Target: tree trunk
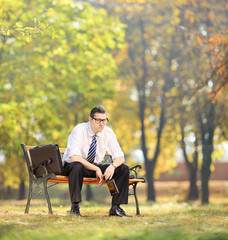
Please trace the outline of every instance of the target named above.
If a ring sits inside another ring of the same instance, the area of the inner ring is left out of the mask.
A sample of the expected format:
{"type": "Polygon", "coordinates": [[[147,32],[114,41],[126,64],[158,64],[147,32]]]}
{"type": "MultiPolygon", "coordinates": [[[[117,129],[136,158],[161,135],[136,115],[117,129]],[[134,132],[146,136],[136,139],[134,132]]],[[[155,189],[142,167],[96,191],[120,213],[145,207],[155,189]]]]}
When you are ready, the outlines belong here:
{"type": "Polygon", "coordinates": [[[12,193],[12,189],[11,186],[7,186],[6,195],[5,194],[6,198],[11,198],[12,193]]]}
{"type": "Polygon", "coordinates": [[[147,201],[151,201],[155,202],[156,200],[156,193],[154,185],[154,175],[153,177],[154,168],[152,162],[151,163],[148,159],[147,162],[146,172],[147,186],[147,201]]]}
{"type": "Polygon", "coordinates": [[[162,107],[160,115],[159,126],[157,130],[157,140],[156,147],[153,159],[151,160],[148,159],[147,156],[146,142],[143,136],[145,137],[145,134],[142,134],[142,141],[141,139],[142,146],[145,162],[146,169],[146,173],[148,188],[148,192],[147,190],[148,196],[148,201],[156,201],[156,194],[154,184],[154,172],[159,154],[160,152],[160,145],[162,133],[163,130],[165,125],[165,107],[163,103],[162,102],[162,107]]]}
{"type": "Polygon", "coordinates": [[[199,194],[197,184],[197,169],[199,168],[196,168],[192,167],[190,171],[189,169],[190,180],[189,178],[190,182],[188,197],[187,199],[190,200],[197,200],[199,198],[199,194]]]}
{"type": "Polygon", "coordinates": [[[19,187],[19,191],[18,200],[22,200],[25,199],[25,185],[24,180],[21,180],[19,187]]]}
{"type": "Polygon", "coordinates": [[[201,169],[201,177],[202,197],[202,204],[208,204],[209,202],[209,190],[208,183],[210,178],[211,170],[210,172],[210,167],[212,162],[213,142],[214,132],[216,124],[215,123],[215,106],[213,103],[209,103],[206,110],[204,114],[205,114],[207,121],[206,123],[203,123],[202,119],[204,119],[201,117],[200,125],[201,129],[202,147],[203,157],[203,161],[201,169]]]}
{"type": "Polygon", "coordinates": [[[86,185],[86,201],[91,201],[93,197],[93,195],[92,190],[90,185],[86,185]]]}
{"type": "Polygon", "coordinates": [[[186,151],[185,135],[184,130],[184,122],[183,115],[181,115],[180,123],[181,133],[181,146],[183,153],[184,159],[189,175],[189,183],[190,181],[188,196],[187,195],[187,200],[194,200],[198,199],[199,195],[198,193],[197,180],[198,161],[198,154],[197,150],[198,144],[197,138],[196,136],[195,143],[195,149],[193,157],[193,162],[190,162],[186,151]]]}
{"type": "Polygon", "coordinates": [[[201,180],[202,196],[202,204],[208,204],[209,202],[209,189],[208,185],[209,179],[209,175],[205,173],[205,169],[203,167],[201,170],[201,180]]]}
{"type": "Polygon", "coordinates": [[[154,185],[154,179],[152,175],[146,175],[147,177],[147,184],[148,182],[147,189],[147,201],[151,201],[155,202],[156,200],[156,191],[154,185]]]}
{"type": "Polygon", "coordinates": [[[208,204],[209,202],[209,190],[208,183],[210,178],[211,170],[210,172],[211,159],[212,149],[212,145],[208,144],[204,144],[203,147],[203,162],[201,170],[201,177],[202,195],[202,204],[208,204]]]}

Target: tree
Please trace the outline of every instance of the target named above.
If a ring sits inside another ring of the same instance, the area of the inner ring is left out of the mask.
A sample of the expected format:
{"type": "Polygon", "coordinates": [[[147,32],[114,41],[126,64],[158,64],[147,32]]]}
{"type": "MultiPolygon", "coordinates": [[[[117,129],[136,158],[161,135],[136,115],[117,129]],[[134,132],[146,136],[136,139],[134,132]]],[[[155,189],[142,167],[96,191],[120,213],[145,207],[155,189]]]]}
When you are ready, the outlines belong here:
{"type": "MultiPolygon", "coordinates": [[[[194,110],[196,114],[190,114],[189,117],[188,124],[193,126],[192,130],[200,133],[200,137],[195,134],[195,138],[201,147],[202,151],[201,182],[202,186],[202,203],[209,203],[209,192],[208,185],[211,169],[214,137],[216,128],[219,128],[219,122],[221,119],[221,114],[224,110],[224,104],[223,104],[215,99],[210,98],[210,92],[214,92],[216,88],[216,83],[218,79],[215,75],[213,59],[210,50],[211,35],[218,31],[222,31],[225,27],[225,21],[226,11],[225,9],[226,1],[208,3],[204,1],[197,3],[194,1],[188,1],[184,4],[180,4],[178,7],[181,11],[181,20],[180,24],[182,29],[182,35],[183,39],[186,43],[185,53],[178,60],[178,62],[183,62],[180,66],[180,76],[183,80],[178,83],[178,88],[182,96],[185,96],[181,99],[187,98],[188,105],[190,105],[190,109],[194,110]],[[216,5],[216,8],[212,8],[210,4],[216,5]],[[190,68],[192,72],[188,72],[190,68]]],[[[183,135],[183,127],[181,127],[182,133],[183,135]]],[[[223,68],[220,69],[224,74],[223,68]]],[[[197,146],[194,151],[197,152],[197,146]]],[[[182,126],[182,119],[180,119],[181,124],[182,126]]]]}
{"type": "MultiPolygon", "coordinates": [[[[148,185],[148,200],[155,200],[154,177],[154,171],[162,152],[166,150],[160,147],[165,134],[169,134],[171,128],[177,130],[183,151],[190,178],[190,186],[188,198],[197,198],[198,192],[196,181],[196,173],[201,157],[204,163],[202,171],[207,176],[208,168],[210,168],[212,149],[208,144],[212,144],[213,134],[218,124],[218,120],[221,116],[219,112],[215,113],[217,119],[213,124],[210,115],[214,101],[210,99],[211,84],[215,84],[216,80],[210,72],[212,65],[209,46],[212,41],[211,37],[216,31],[223,32],[217,40],[221,43],[219,54],[223,57],[224,42],[224,30],[226,23],[226,1],[216,1],[210,2],[204,1],[198,2],[190,0],[169,2],[159,1],[116,1],[101,1],[100,7],[107,9],[109,13],[119,16],[126,25],[126,40],[127,44],[122,52],[123,56],[117,55],[119,61],[120,77],[123,86],[130,90],[130,96],[137,94],[138,113],[137,113],[140,124],[141,140],[141,148],[144,155],[148,185]],[[187,135],[195,135],[195,141],[192,148],[194,155],[191,161],[186,149],[186,140],[187,135]],[[210,135],[211,141],[205,141],[205,133],[210,135]],[[203,120],[204,131],[198,126],[202,124],[203,120]],[[180,127],[175,126],[178,119],[180,127]],[[204,149],[200,155],[200,148],[204,149]],[[207,132],[211,128],[211,133],[207,132]]],[[[221,70],[225,76],[226,63],[221,70]]],[[[202,180],[208,182],[208,176],[202,180]]],[[[130,107],[133,101],[129,101],[130,107]]],[[[208,184],[203,184],[204,188],[208,184]]]]}
{"type": "Polygon", "coordinates": [[[85,118],[85,112],[95,104],[99,104],[106,98],[112,97],[115,90],[114,84],[117,70],[115,61],[111,53],[111,49],[121,47],[124,35],[123,28],[117,18],[108,17],[104,10],[96,10],[87,3],[75,3],[71,1],[57,2],[40,0],[35,2],[27,1],[5,1],[1,20],[10,31],[1,31],[1,47],[0,51],[2,68],[0,90],[0,136],[1,140],[0,147],[4,152],[6,161],[3,165],[4,171],[3,175],[5,185],[10,185],[25,181],[26,176],[23,172],[25,167],[20,146],[21,141],[31,145],[56,142],[63,147],[66,143],[68,133],[75,123],[85,118]],[[22,31],[19,35],[11,30],[23,27],[34,29],[40,21],[51,26],[51,31],[46,30],[44,35],[38,34],[31,34],[27,38],[22,31]]]}
{"type": "MultiPolygon", "coordinates": [[[[148,187],[147,190],[147,196],[148,200],[155,201],[154,175],[159,155],[162,158],[160,154],[162,135],[167,122],[169,123],[170,113],[167,112],[173,99],[167,99],[167,94],[173,86],[172,76],[173,78],[172,61],[176,53],[173,47],[175,43],[175,25],[179,22],[174,4],[167,5],[165,1],[140,1],[140,3],[135,3],[135,1],[102,1],[102,6],[110,13],[119,16],[122,22],[126,24],[126,48],[122,51],[123,55],[119,62],[120,76],[124,86],[130,86],[130,93],[136,98],[135,106],[137,109],[135,117],[138,118],[141,137],[141,147],[144,157],[148,187]]],[[[166,161],[163,157],[163,165],[172,166],[172,161],[166,161]]],[[[174,151],[169,149],[170,156],[174,156],[174,151]]]]}

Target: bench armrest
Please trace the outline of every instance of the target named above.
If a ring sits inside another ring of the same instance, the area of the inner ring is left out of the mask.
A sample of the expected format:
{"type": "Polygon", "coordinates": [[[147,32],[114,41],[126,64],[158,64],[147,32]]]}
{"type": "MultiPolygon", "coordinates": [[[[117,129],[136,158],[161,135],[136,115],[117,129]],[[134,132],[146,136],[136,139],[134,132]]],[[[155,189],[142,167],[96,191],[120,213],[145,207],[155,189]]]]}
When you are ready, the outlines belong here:
{"type": "Polygon", "coordinates": [[[136,165],[130,168],[130,178],[138,178],[138,174],[137,171],[142,168],[142,165],[138,164],[139,165],[136,165]]]}

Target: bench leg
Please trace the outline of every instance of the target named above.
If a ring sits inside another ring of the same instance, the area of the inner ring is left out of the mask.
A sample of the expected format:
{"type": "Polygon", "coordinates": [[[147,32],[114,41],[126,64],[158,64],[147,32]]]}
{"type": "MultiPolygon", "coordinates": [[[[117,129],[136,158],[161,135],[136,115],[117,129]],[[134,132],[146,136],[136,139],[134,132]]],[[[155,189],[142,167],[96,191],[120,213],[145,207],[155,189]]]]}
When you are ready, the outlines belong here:
{"type": "Polygon", "coordinates": [[[47,202],[49,211],[49,214],[53,214],[50,200],[47,188],[47,181],[48,180],[44,181],[44,189],[47,202]]]}
{"type": "Polygon", "coordinates": [[[33,186],[33,182],[30,178],[29,183],[29,191],[27,201],[25,212],[27,214],[29,211],[30,204],[32,197],[33,186]]]}
{"type": "Polygon", "coordinates": [[[136,189],[137,183],[134,183],[133,186],[133,191],[135,199],[136,207],[136,215],[140,215],[139,205],[137,196],[136,189]]]}

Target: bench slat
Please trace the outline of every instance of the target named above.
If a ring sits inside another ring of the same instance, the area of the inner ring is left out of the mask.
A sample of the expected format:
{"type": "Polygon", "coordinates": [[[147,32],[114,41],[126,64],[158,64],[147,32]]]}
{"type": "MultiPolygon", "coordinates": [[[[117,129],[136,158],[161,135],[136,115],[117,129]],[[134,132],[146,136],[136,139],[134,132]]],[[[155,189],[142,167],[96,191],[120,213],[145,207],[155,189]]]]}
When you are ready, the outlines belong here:
{"type": "MultiPolygon", "coordinates": [[[[68,183],[68,177],[66,176],[58,175],[57,174],[55,179],[48,179],[48,182],[53,183],[68,183]]],[[[83,178],[83,184],[98,184],[100,183],[96,181],[96,178],[83,178]]],[[[138,182],[142,182],[142,183],[146,181],[143,179],[129,179],[129,184],[132,184],[138,182]]],[[[106,183],[104,179],[103,184],[107,184],[106,183]]]]}

